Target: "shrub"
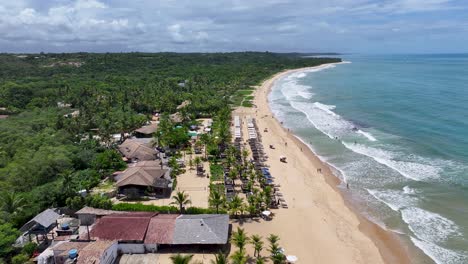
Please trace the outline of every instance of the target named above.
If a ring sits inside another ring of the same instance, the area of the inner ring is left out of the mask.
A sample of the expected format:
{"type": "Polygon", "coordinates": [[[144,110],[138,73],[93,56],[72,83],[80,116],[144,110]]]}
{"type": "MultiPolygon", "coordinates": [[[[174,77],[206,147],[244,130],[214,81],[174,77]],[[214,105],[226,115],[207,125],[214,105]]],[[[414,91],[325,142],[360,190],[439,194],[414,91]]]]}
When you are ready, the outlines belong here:
{"type": "Polygon", "coordinates": [[[37,247],[37,244],[32,242],[28,242],[30,243],[25,244],[22,250],[22,254],[24,254],[28,256],[32,256],[37,247]]]}
{"type": "Polygon", "coordinates": [[[12,264],[23,264],[28,263],[29,257],[28,255],[24,254],[20,254],[15,256],[12,258],[12,264]]]}
{"type": "MultiPolygon", "coordinates": [[[[118,211],[143,211],[148,212],[171,213],[179,213],[179,208],[172,206],[162,206],[150,205],[146,205],[139,203],[120,203],[112,205],[112,209],[118,211]]],[[[209,208],[190,207],[185,210],[185,214],[215,214],[217,210],[209,208]]],[[[220,210],[220,213],[227,213],[224,210],[220,210]]]]}

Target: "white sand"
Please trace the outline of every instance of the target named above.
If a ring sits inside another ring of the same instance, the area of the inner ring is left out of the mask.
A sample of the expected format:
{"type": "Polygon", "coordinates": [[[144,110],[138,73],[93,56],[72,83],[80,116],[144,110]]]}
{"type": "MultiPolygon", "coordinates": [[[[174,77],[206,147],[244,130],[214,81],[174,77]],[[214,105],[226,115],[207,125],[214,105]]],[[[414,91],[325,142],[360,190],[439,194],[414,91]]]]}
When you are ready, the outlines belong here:
{"type": "MultiPolygon", "coordinates": [[[[243,118],[247,115],[255,117],[261,134],[266,153],[269,157],[270,172],[275,178],[275,182],[281,185],[281,191],[290,208],[273,210],[274,216],[272,221],[254,220],[246,222],[233,221],[233,231],[240,225],[250,234],[258,234],[266,237],[272,233],[279,235],[281,246],[285,248],[286,255],[296,255],[299,259],[299,263],[400,263],[409,262],[398,243],[391,241],[391,245],[387,245],[391,235],[359,217],[346,206],[342,196],[334,187],[337,183],[328,166],[324,164],[305,146],[291,134],[286,131],[272,115],[267,100],[267,96],[275,80],[281,76],[296,70],[281,72],[263,83],[255,92],[254,108],[239,108],[233,113],[243,118]],[[279,161],[279,155],[286,155],[288,162],[286,164],[279,161]],[[275,149],[268,149],[269,144],[275,145],[275,149]],[[318,173],[316,168],[321,168],[322,172],[318,173]],[[268,132],[263,132],[264,128],[268,128],[268,132]],[[371,233],[366,235],[361,230],[371,233]]],[[[248,251],[252,257],[252,250],[250,245],[248,251]]],[[[266,249],[262,255],[267,255],[266,249]]]]}

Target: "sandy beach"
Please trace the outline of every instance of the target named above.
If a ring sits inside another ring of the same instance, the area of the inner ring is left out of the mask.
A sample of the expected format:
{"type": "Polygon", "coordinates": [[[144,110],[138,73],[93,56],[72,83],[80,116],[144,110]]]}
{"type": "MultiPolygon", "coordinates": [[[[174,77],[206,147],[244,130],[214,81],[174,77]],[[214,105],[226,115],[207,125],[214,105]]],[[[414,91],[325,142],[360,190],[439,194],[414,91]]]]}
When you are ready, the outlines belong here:
{"type": "Polygon", "coordinates": [[[270,110],[267,97],[275,81],[279,78],[287,74],[305,69],[298,69],[281,72],[266,81],[256,89],[254,103],[257,107],[249,108],[240,107],[234,111],[234,115],[239,115],[245,122],[245,116],[249,115],[256,118],[265,150],[268,159],[267,163],[276,183],[281,185],[280,189],[290,208],[282,208],[273,210],[274,216],[272,221],[256,220],[240,221],[234,220],[233,229],[240,225],[250,234],[258,234],[266,238],[271,232],[281,237],[280,243],[287,255],[296,255],[299,259],[298,263],[411,263],[406,250],[397,237],[364,218],[352,210],[352,206],[346,203],[345,197],[336,187],[339,183],[339,179],[333,175],[328,165],[320,161],[314,153],[291,133],[284,129],[281,125],[273,116],[270,110]],[[283,163],[278,160],[281,155],[287,156],[288,163],[283,163]],[[275,149],[268,148],[269,145],[274,145],[275,149]],[[263,132],[264,128],[268,128],[268,132],[263,132]]]}

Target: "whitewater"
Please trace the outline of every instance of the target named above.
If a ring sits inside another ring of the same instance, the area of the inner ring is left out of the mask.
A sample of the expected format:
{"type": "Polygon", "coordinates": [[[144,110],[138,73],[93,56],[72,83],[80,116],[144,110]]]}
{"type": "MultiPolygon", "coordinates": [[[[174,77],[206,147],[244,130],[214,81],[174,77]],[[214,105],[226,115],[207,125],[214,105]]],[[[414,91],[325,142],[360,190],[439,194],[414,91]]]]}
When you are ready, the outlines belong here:
{"type": "Polygon", "coordinates": [[[468,146],[464,133],[468,134],[468,124],[461,118],[468,113],[467,104],[463,105],[456,100],[468,99],[468,90],[459,89],[467,80],[456,79],[460,82],[447,85],[447,74],[459,73],[464,70],[454,66],[464,64],[468,70],[468,55],[462,58],[421,56],[352,56],[345,58],[353,63],[337,64],[290,74],[277,81],[269,97],[270,106],[274,115],[288,127],[322,159],[334,168],[338,177],[351,186],[352,197],[357,201],[357,205],[370,220],[384,224],[387,229],[393,231],[419,250],[415,255],[417,262],[425,263],[429,259],[436,263],[468,263],[468,221],[465,215],[468,210],[468,196],[464,190],[468,185],[468,166],[467,162],[468,146]],[[435,67],[427,66],[433,60],[439,63],[443,60],[446,64],[435,67]],[[452,127],[451,120],[457,123],[458,127],[452,127]],[[450,104],[452,111],[445,111],[450,104]],[[433,75],[426,74],[429,69],[433,75]],[[457,97],[452,93],[461,93],[457,97]],[[453,69],[446,65],[453,65],[453,69]]]}

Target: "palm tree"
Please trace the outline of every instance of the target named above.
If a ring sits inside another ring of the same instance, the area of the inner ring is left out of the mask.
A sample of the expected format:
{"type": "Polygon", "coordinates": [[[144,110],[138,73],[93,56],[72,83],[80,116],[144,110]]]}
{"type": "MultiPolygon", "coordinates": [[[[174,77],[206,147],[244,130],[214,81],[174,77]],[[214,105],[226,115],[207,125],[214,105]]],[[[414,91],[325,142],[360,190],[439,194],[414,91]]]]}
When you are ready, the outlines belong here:
{"type": "Polygon", "coordinates": [[[250,239],[242,228],[238,227],[236,232],[233,232],[231,237],[231,241],[233,244],[240,249],[238,250],[243,252],[245,249],[246,244],[248,243],[250,239]]]}
{"type": "Polygon", "coordinates": [[[271,233],[267,239],[269,241],[270,245],[269,249],[270,253],[270,258],[274,264],[279,264],[284,263],[285,257],[285,255],[280,251],[280,247],[278,243],[279,241],[279,237],[276,235],[272,234],[271,233]]]}
{"type": "Polygon", "coordinates": [[[193,255],[184,255],[178,254],[176,255],[172,255],[170,258],[173,264],[189,264],[191,260],[193,257],[193,255]]]}
{"type": "Polygon", "coordinates": [[[247,159],[249,154],[248,150],[244,148],[242,151],[242,156],[244,165],[245,164],[247,164],[247,159]]]}
{"type": "Polygon", "coordinates": [[[215,255],[215,260],[211,260],[210,263],[213,264],[228,264],[228,261],[226,256],[221,252],[219,252],[219,253],[215,255]]]}
{"type": "Polygon", "coordinates": [[[200,137],[200,141],[203,143],[204,147],[204,157],[206,160],[207,156],[207,147],[208,145],[211,141],[211,139],[209,135],[207,134],[202,134],[200,137]]]}
{"type": "Polygon", "coordinates": [[[189,164],[189,169],[192,170],[193,168],[194,163],[192,159],[190,157],[188,164],[189,162],[188,166],[189,164]]]}
{"type": "Polygon", "coordinates": [[[258,258],[260,258],[260,254],[262,249],[263,249],[263,244],[262,237],[258,235],[252,235],[250,241],[254,248],[254,256],[258,258]]]}
{"type": "Polygon", "coordinates": [[[5,214],[7,218],[11,216],[15,215],[19,213],[24,209],[25,201],[21,196],[16,193],[11,191],[12,192],[3,192],[0,197],[0,208],[1,212],[5,214]]]}
{"type": "Polygon", "coordinates": [[[284,254],[278,251],[278,252],[275,253],[270,256],[270,258],[274,264],[281,264],[285,263],[286,257],[284,254]]]}
{"type": "Polygon", "coordinates": [[[265,264],[267,259],[267,258],[262,256],[258,256],[255,262],[255,264],[265,264]]]}
{"type": "Polygon", "coordinates": [[[269,208],[271,204],[272,190],[271,186],[266,186],[263,190],[263,191],[266,207],[269,208]]]}
{"type": "Polygon", "coordinates": [[[186,192],[184,191],[180,192],[177,192],[176,195],[172,196],[173,201],[174,200],[171,204],[174,204],[179,205],[179,210],[181,214],[184,207],[184,205],[191,204],[191,200],[189,198],[188,194],[184,193],[186,192]]]}
{"type": "Polygon", "coordinates": [[[228,177],[229,177],[234,183],[235,179],[237,179],[238,173],[236,168],[233,168],[233,169],[229,171],[228,177]]]}
{"type": "Polygon", "coordinates": [[[232,215],[233,213],[236,217],[237,215],[237,213],[242,209],[243,205],[243,199],[241,198],[237,195],[236,194],[228,205],[232,215]]]}
{"type": "Polygon", "coordinates": [[[239,250],[239,251],[234,252],[231,256],[232,262],[232,264],[245,264],[247,261],[247,257],[244,251],[239,250]]]}
{"type": "Polygon", "coordinates": [[[216,212],[218,215],[219,211],[219,207],[223,205],[225,202],[224,198],[219,192],[215,190],[210,193],[209,202],[210,205],[215,207],[216,208],[216,212]]]}
{"type": "Polygon", "coordinates": [[[201,165],[202,161],[200,157],[195,157],[194,159],[194,163],[197,168],[201,165]]]}

